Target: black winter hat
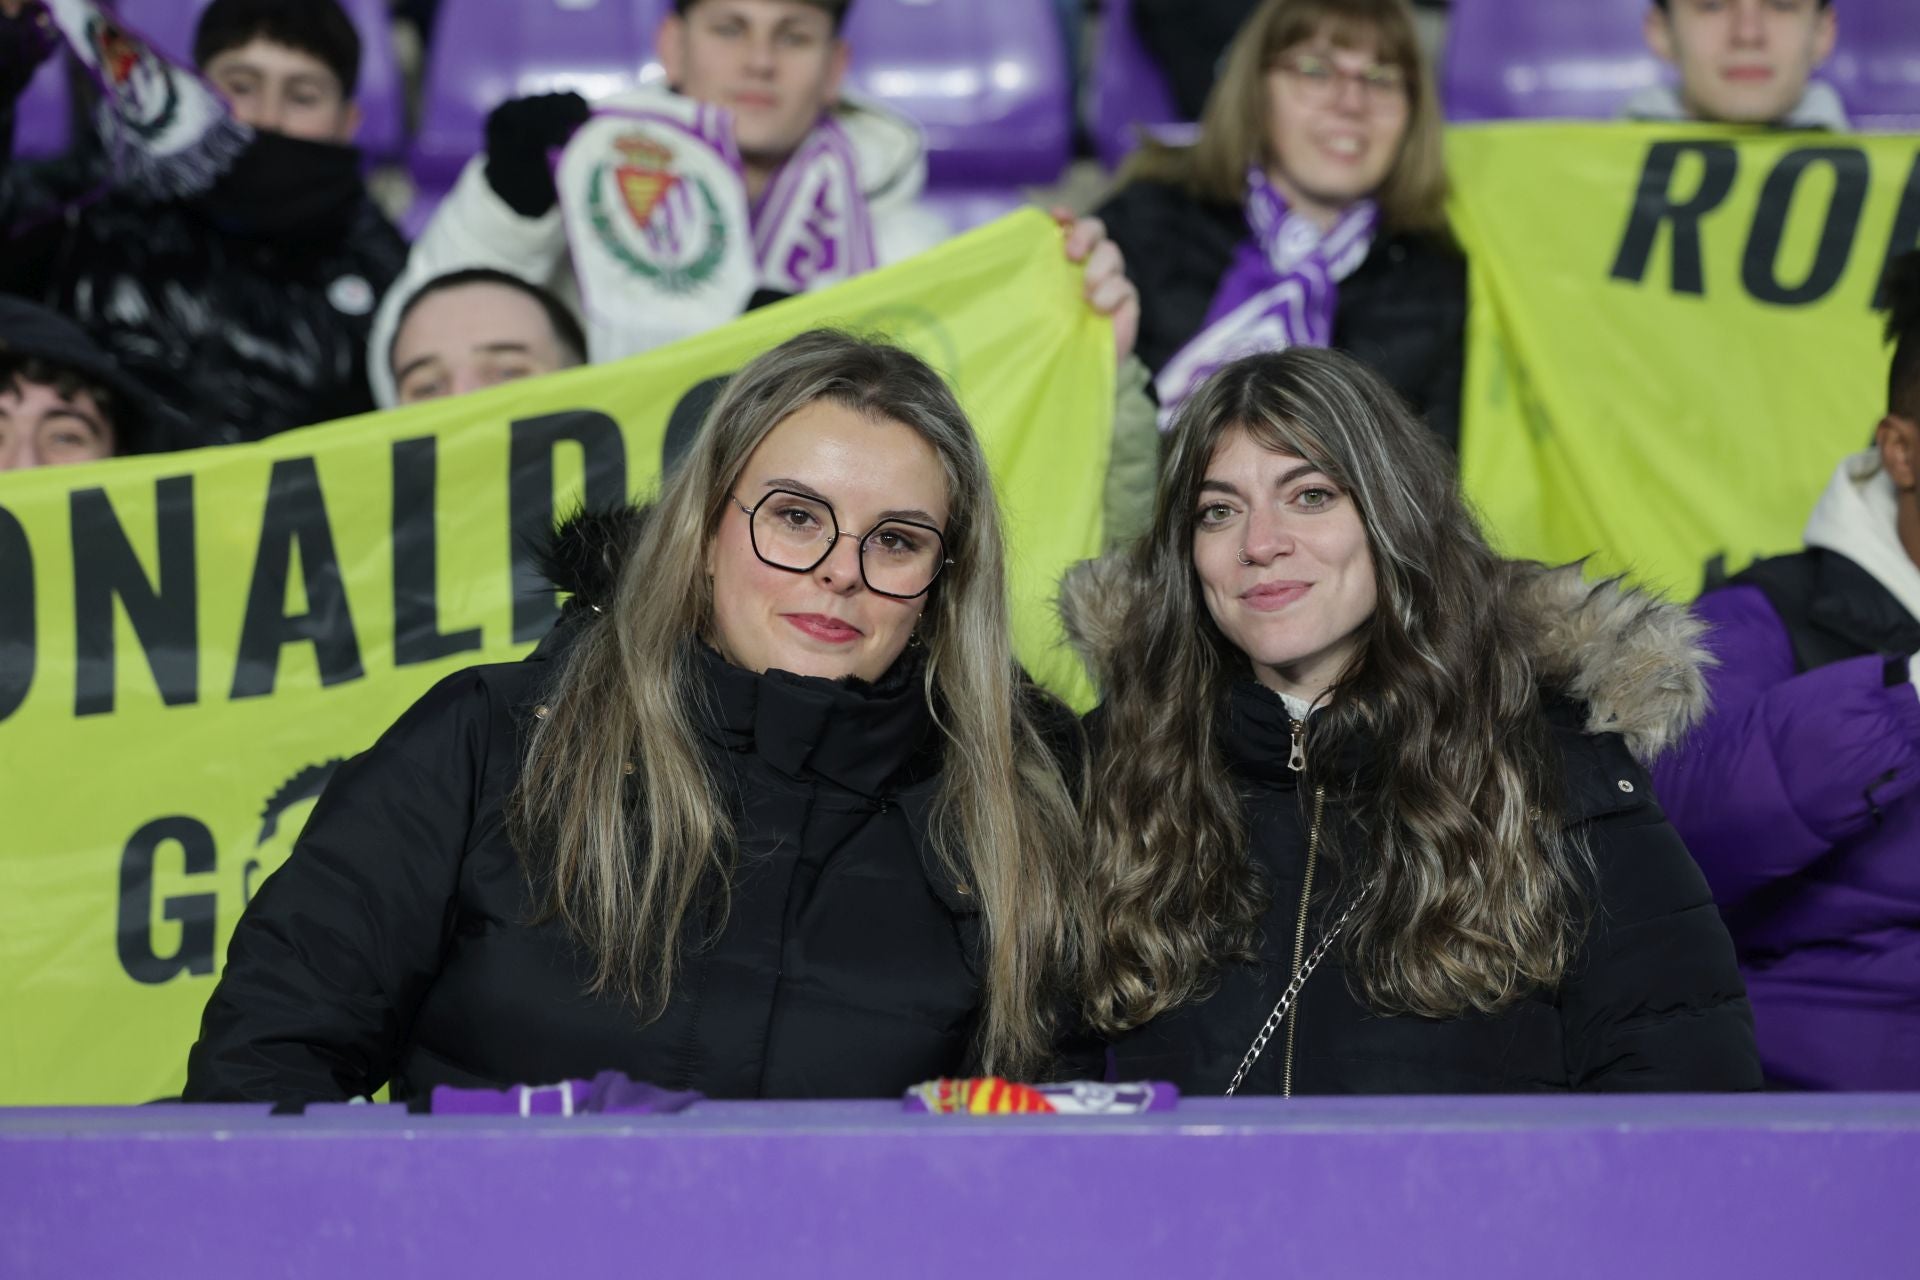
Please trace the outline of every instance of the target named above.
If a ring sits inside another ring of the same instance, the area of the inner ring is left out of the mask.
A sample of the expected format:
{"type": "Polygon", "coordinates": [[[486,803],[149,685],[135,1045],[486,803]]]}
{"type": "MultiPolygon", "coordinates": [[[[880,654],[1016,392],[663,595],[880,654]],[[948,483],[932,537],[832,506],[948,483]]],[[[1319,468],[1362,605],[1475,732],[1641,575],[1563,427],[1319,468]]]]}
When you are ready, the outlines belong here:
{"type": "Polygon", "coordinates": [[[55,311],[20,298],[0,295],[0,356],[34,357],[111,391],[117,401],[113,424],[117,455],[161,452],[173,447],[173,416],[155,403],[150,392],[123,371],[75,322],[55,311]]]}

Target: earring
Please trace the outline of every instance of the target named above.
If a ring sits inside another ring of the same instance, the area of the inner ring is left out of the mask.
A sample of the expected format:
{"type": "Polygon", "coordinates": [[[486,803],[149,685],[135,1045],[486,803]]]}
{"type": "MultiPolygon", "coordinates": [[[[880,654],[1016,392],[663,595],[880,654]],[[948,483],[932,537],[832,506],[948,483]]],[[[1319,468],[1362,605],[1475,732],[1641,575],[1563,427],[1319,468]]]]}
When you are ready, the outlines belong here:
{"type": "Polygon", "coordinates": [[[1251,566],[1253,563],[1247,555],[1245,548],[1243,547],[1237,551],[1237,558],[1239,563],[1244,566],[1251,566]]]}

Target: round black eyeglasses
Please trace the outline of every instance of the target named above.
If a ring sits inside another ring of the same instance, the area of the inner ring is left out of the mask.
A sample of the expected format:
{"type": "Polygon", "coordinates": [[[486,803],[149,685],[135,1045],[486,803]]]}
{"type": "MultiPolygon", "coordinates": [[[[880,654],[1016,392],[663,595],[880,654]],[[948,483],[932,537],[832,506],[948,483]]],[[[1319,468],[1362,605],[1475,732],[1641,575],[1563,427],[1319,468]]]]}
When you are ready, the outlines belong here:
{"type": "MultiPolygon", "coordinates": [[[[829,557],[839,538],[856,536],[841,532],[832,505],[823,499],[783,489],[774,489],[751,507],[729,494],[731,501],[749,517],[751,542],[758,558],[769,566],[795,573],[810,573],[829,557]]],[[[875,593],[897,599],[915,599],[925,594],[943,569],[953,562],[945,556],[943,534],[931,525],[899,518],[888,518],[857,537],[860,569],[864,584],[875,593]]]]}

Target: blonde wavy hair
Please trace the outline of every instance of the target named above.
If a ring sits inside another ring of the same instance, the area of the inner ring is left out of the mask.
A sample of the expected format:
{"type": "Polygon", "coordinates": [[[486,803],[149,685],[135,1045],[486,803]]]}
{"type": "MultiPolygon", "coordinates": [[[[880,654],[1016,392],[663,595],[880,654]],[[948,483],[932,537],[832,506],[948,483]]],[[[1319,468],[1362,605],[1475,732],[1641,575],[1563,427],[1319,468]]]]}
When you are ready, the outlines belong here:
{"type": "Polygon", "coordinates": [[[733,376],[677,471],[668,478],[621,572],[609,616],[586,627],[555,676],[546,718],[537,721],[510,814],[510,827],[548,916],[562,920],[592,960],[592,991],[622,996],[650,1019],[664,1011],[678,970],[681,929],[703,889],[728,885],[734,856],[732,822],[699,747],[698,644],[713,616],[705,556],[739,475],[758,444],[799,409],[823,399],[917,431],[941,457],[951,497],[945,539],[953,562],[934,585],[917,631],[925,645],[924,694],[944,741],[942,780],[932,812],[931,840],[944,867],[979,898],[984,926],[985,998],[975,1045],[983,1070],[1014,1074],[1037,1070],[1046,1060],[1075,945],[1077,818],[1062,770],[1035,725],[1043,695],[1022,681],[1011,649],[1002,534],[988,468],[972,429],[948,385],[920,359],[898,348],[830,331],[813,331],[769,351],[733,376]]]}
{"type": "Polygon", "coordinates": [[[1188,146],[1146,145],[1123,170],[1122,181],[1145,179],[1177,183],[1207,201],[1237,205],[1245,201],[1248,166],[1274,163],[1269,136],[1268,71],[1286,51],[1323,35],[1340,48],[1372,47],[1383,63],[1397,67],[1406,80],[1409,108],[1407,127],[1396,161],[1375,196],[1385,228],[1394,231],[1443,235],[1449,230],[1445,207],[1448,191],[1443,142],[1443,118],[1431,72],[1422,53],[1412,12],[1405,0],[1267,0],[1245,22],[1227,51],[1224,66],[1203,110],[1198,141],[1188,146]]]}

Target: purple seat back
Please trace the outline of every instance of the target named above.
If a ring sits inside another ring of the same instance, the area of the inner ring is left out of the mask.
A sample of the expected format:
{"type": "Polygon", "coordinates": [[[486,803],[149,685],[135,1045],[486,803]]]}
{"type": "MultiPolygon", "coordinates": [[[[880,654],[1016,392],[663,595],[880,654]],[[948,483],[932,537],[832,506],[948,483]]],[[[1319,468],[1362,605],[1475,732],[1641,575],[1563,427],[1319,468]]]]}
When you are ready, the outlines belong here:
{"type": "Polygon", "coordinates": [[[519,96],[572,89],[591,99],[612,95],[660,72],[653,59],[654,37],[661,19],[671,10],[671,0],[442,0],[426,71],[421,121],[412,153],[413,176],[429,198],[449,187],[463,165],[483,148],[485,118],[498,104],[519,96]]]}
{"type": "Polygon", "coordinates": [[[1054,183],[1069,162],[1073,120],[1068,59],[1055,8],[1044,0],[857,0],[850,10],[844,34],[852,50],[851,86],[916,120],[925,131],[930,149],[930,184],[943,187],[1054,183]]]}
{"type": "MultiPolygon", "coordinates": [[[[405,92],[391,40],[386,0],[340,0],[361,38],[362,52],[357,98],[363,119],[356,141],[370,159],[385,160],[402,155],[405,142],[405,92]]],[[[152,41],[158,49],[182,63],[191,63],[195,30],[201,13],[211,0],[116,0],[114,8],[127,24],[152,41]]]]}
{"type": "Polygon", "coordinates": [[[1838,88],[1856,126],[1864,129],[1920,131],[1920,7],[1912,0],[1844,0],[1839,7],[1839,37],[1835,54],[1821,74],[1838,88]]]}
{"type": "MultiPolygon", "coordinates": [[[[1464,0],[1454,0],[1444,80],[1448,117],[1456,121],[1520,118],[1612,118],[1634,91],[1672,78],[1672,71],[1648,50],[1641,32],[1647,0],[1464,0]]],[[[1839,37],[1834,55],[1817,75],[1837,88],[1856,126],[1867,129],[1920,129],[1920,17],[1913,0],[1845,0],[1839,7],[1839,37]]]]}
{"type": "Polygon", "coordinates": [[[1132,19],[1131,0],[1105,0],[1099,26],[1099,39],[1092,72],[1091,128],[1098,158],[1112,170],[1137,146],[1142,127],[1159,132],[1167,126],[1183,124],[1163,71],[1141,41],[1132,19]]]}
{"type": "Polygon", "coordinates": [[[14,151],[21,158],[38,159],[61,155],[73,141],[74,132],[67,74],[68,58],[56,54],[43,64],[17,102],[14,123],[14,151]]]}
{"type": "Polygon", "coordinates": [[[1662,80],[1662,65],[1647,48],[1641,31],[1649,0],[1454,0],[1442,81],[1447,114],[1454,121],[1520,118],[1611,119],[1633,93],[1662,80]]]}

